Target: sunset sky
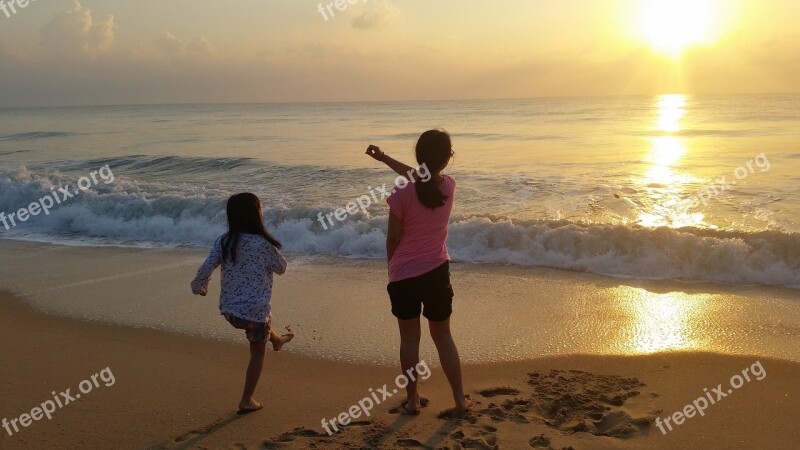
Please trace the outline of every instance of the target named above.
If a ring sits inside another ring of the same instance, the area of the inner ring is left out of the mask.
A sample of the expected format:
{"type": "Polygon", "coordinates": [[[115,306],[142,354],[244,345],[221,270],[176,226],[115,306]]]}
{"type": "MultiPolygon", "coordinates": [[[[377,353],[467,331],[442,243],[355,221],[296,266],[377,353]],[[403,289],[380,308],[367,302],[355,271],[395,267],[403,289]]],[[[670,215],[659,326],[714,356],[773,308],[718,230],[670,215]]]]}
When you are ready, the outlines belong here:
{"type": "Polygon", "coordinates": [[[0,12],[0,106],[100,104],[307,101],[418,100],[630,94],[800,92],[800,33],[795,23],[800,14],[798,0],[522,0],[374,0],[360,1],[326,20],[318,10],[319,0],[238,0],[229,2],[198,0],[82,0],[38,0],[10,15],[0,12]]]}

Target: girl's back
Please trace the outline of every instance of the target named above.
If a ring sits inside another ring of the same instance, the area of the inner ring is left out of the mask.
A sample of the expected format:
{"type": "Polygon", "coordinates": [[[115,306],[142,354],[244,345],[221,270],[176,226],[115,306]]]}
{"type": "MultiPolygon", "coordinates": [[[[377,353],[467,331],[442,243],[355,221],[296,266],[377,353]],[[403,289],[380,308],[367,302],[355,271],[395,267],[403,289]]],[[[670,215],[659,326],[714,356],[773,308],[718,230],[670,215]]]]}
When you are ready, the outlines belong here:
{"type": "Polygon", "coordinates": [[[417,276],[434,269],[450,259],[446,244],[449,220],[455,198],[456,181],[451,177],[443,174],[439,187],[442,193],[447,197],[442,206],[432,209],[422,204],[413,186],[409,186],[404,189],[400,189],[390,196],[387,202],[390,206],[391,212],[403,222],[403,237],[389,263],[389,273],[390,281],[396,281],[417,276]]]}
{"type": "Polygon", "coordinates": [[[231,257],[223,260],[223,247],[227,234],[217,240],[208,258],[199,271],[192,287],[205,288],[211,275],[216,268],[221,266],[221,284],[220,309],[222,313],[232,314],[243,319],[256,322],[264,321],[270,315],[270,302],[272,291],[273,273],[283,274],[286,270],[287,262],[274,246],[261,235],[241,233],[237,245],[235,263],[231,257]]]}

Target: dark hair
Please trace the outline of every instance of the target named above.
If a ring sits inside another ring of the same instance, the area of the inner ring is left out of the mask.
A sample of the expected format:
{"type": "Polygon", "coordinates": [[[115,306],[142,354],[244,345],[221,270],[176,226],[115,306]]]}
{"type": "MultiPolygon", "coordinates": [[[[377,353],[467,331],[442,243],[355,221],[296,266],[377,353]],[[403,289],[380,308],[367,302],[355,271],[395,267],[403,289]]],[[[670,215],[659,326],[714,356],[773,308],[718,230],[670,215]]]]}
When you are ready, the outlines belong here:
{"type": "Polygon", "coordinates": [[[415,151],[417,162],[421,165],[425,165],[431,175],[426,182],[419,178],[415,184],[415,188],[418,198],[423,205],[432,209],[443,206],[448,198],[440,191],[438,176],[441,171],[446,167],[453,155],[451,137],[445,130],[438,129],[427,131],[421,135],[417,142],[415,151]]]}
{"type": "Polygon", "coordinates": [[[230,197],[227,203],[227,207],[228,233],[222,237],[222,246],[223,260],[236,263],[237,249],[241,233],[259,235],[265,238],[269,243],[280,250],[282,244],[265,229],[261,215],[261,203],[257,196],[251,193],[240,193],[230,197]]]}

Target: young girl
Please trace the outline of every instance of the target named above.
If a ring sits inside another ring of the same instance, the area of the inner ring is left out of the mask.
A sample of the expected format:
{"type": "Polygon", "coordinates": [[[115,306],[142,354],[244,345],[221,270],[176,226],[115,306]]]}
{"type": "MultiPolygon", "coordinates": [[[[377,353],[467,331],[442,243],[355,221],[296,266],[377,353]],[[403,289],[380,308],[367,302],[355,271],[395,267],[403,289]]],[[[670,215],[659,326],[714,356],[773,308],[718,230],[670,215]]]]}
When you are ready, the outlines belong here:
{"type": "MultiPolygon", "coordinates": [[[[454,155],[449,134],[442,130],[430,130],[421,135],[416,146],[416,161],[431,173],[431,177],[423,179],[417,171],[387,155],[376,146],[369,146],[367,154],[386,165],[401,176],[413,173],[413,188],[397,189],[388,199],[390,211],[386,244],[389,270],[389,283],[387,287],[390,298],[393,315],[397,318],[401,337],[400,360],[403,373],[409,373],[419,362],[420,314],[427,318],[431,336],[436,346],[443,369],[450,384],[455,405],[446,415],[459,417],[465,414],[473,403],[464,393],[459,353],[450,331],[450,319],[454,293],[450,282],[449,259],[446,243],[450,215],[455,199],[456,180],[442,173],[454,155]]],[[[417,414],[426,401],[418,394],[416,376],[407,385],[407,398],[401,407],[404,413],[417,414]]]]}
{"type": "Polygon", "coordinates": [[[243,392],[239,407],[239,415],[263,409],[263,405],[252,398],[263,368],[267,340],[271,342],[275,352],[294,337],[292,333],[279,336],[271,328],[270,302],[272,291],[273,273],[284,274],[288,263],[278,251],[282,245],[263,226],[261,205],[257,196],[251,193],[242,193],[231,196],[227,203],[228,232],[217,240],[208,257],[191,283],[192,292],[196,295],[207,296],[209,279],[216,268],[221,266],[221,281],[220,312],[234,328],[243,329],[250,344],[250,358],[243,392]]]}

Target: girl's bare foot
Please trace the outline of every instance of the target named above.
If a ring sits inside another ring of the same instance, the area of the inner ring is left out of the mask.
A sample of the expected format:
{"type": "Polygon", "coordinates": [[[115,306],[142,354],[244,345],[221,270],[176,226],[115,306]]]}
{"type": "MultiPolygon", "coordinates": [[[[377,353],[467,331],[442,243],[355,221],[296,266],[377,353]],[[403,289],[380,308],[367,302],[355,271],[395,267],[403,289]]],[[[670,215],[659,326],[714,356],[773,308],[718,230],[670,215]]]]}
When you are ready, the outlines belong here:
{"type": "Polygon", "coordinates": [[[254,412],[264,408],[263,404],[251,399],[250,401],[246,402],[241,402],[237,414],[242,415],[254,412]]]}
{"type": "Polygon", "coordinates": [[[474,404],[474,402],[469,395],[465,395],[462,403],[456,406],[455,410],[459,411],[463,414],[467,413],[474,404]]]}
{"type": "Polygon", "coordinates": [[[412,415],[419,415],[420,413],[420,407],[414,407],[411,402],[407,401],[400,406],[400,412],[401,414],[412,415]]]}
{"type": "Polygon", "coordinates": [[[448,418],[454,418],[459,419],[469,415],[470,409],[474,404],[474,402],[469,396],[465,396],[462,402],[455,407],[444,411],[439,414],[439,418],[445,419],[448,418]]]}
{"type": "Polygon", "coordinates": [[[429,399],[425,397],[419,396],[416,400],[408,399],[402,403],[399,407],[393,408],[388,412],[391,414],[395,414],[416,415],[420,414],[421,408],[427,407],[429,403],[429,399]]]}
{"type": "Polygon", "coordinates": [[[284,345],[289,342],[293,339],[294,335],[293,333],[288,333],[278,337],[276,335],[276,339],[270,341],[272,342],[274,352],[280,351],[283,346],[284,345]]]}

